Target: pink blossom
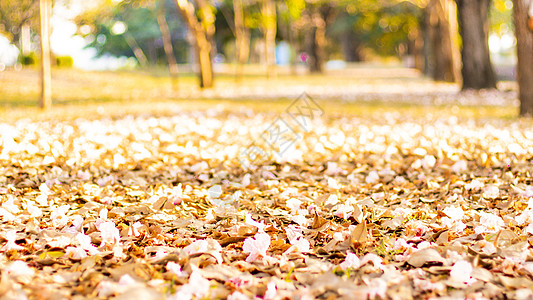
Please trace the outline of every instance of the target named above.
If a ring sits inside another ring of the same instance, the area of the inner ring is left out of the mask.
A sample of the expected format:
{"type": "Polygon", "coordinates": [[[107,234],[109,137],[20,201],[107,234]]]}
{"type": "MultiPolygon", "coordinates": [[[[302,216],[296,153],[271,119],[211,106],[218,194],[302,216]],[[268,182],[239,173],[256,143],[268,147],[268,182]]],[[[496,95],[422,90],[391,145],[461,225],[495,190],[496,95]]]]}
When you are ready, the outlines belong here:
{"type": "Polygon", "coordinates": [[[0,249],[0,251],[18,250],[22,250],[25,248],[21,246],[16,244],[17,237],[16,234],[16,230],[8,230],[4,235],[4,237],[7,241],[5,245],[0,249]]]}
{"type": "Polygon", "coordinates": [[[30,215],[30,217],[35,218],[40,217],[42,214],[42,210],[36,206],[31,203],[32,202],[27,202],[27,206],[26,208],[28,212],[30,215]]]}
{"type": "Polygon", "coordinates": [[[398,250],[397,251],[411,248],[410,246],[405,239],[401,238],[397,238],[394,242],[393,247],[394,250],[398,250]]]}
{"type": "Polygon", "coordinates": [[[533,223],[529,223],[531,224],[527,224],[529,225],[525,227],[522,232],[525,234],[527,233],[528,234],[533,235],[533,223]]]}
{"type": "Polygon", "coordinates": [[[137,284],[137,281],[128,274],[125,274],[121,276],[118,282],[119,285],[122,286],[129,286],[137,284]]]}
{"type": "Polygon", "coordinates": [[[300,200],[293,198],[291,198],[287,200],[286,203],[287,208],[291,209],[291,213],[296,213],[298,209],[299,209],[303,202],[300,200]]]}
{"type": "Polygon", "coordinates": [[[249,300],[250,298],[242,293],[241,293],[238,291],[234,291],[232,294],[227,297],[227,300],[249,300]]]}
{"type": "Polygon", "coordinates": [[[17,218],[17,217],[5,209],[0,207],[0,217],[2,217],[3,221],[8,222],[12,222],[16,220],[17,218]]]}
{"type": "MultiPolygon", "coordinates": [[[[189,278],[189,282],[186,284],[181,286],[178,291],[185,299],[189,299],[193,296],[199,299],[203,298],[208,296],[210,287],[210,282],[202,276],[199,272],[195,270],[191,274],[189,278]]],[[[175,298],[178,299],[184,299],[182,298],[175,298]]]]}
{"type": "Polygon", "coordinates": [[[260,233],[256,233],[254,237],[245,239],[243,246],[243,252],[250,253],[246,260],[248,262],[254,261],[258,259],[258,257],[266,257],[266,253],[270,245],[271,240],[269,234],[262,232],[258,232],[260,233]]]}
{"type": "Polygon", "coordinates": [[[143,227],[142,223],[138,222],[136,222],[130,226],[128,233],[129,237],[130,236],[134,235],[132,236],[138,237],[140,234],[139,229],[143,227]]]}
{"type": "Polygon", "coordinates": [[[80,260],[88,256],[86,252],[83,248],[79,247],[67,247],[66,250],[65,255],[70,258],[76,260],[80,260]]]}
{"type": "Polygon", "coordinates": [[[352,205],[344,204],[340,204],[335,207],[334,215],[340,218],[347,219],[349,218],[354,211],[354,207],[352,205]]]}
{"type": "Polygon", "coordinates": [[[296,251],[303,253],[306,253],[310,251],[310,244],[308,240],[301,236],[299,237],[294,239],[290,241],[290,242],[292,246],[285,252],[296,251]]]}
{"type": "Polygon", "coordinates": [[[365,291],[367,294],[369,299],[374,299],[378,296],[382,299],[383,299],[387,298],[385,297],[387,289],[387,282],[383,279],[379,278],[375,278],[368,282],[367,287],[365,291]]]}
{"type": "Polygon", "coordinates": [[[491,213],[480,212],[480,224],[492,232],[498,231],[505,225],[504,222],[501,217],[495,215],[491,213]]]}
{"type": "Polygon", "coordinates": [[[483,190],[483,197],[485,198],[494,199],[498,197],[500,192],[498,187],[493,185],[487,185],[483,190]]]}
{"type": "Polygon", "coordinates": [[[373,262],[372,263],[375,268],[381,268],[382,266],[382,258],[372,253],[367,253],[361,260],[361,265],[363,265],[369,262],[373,262]]]}
{"type": "Polygon", "coordinates": [[[223,260],[221,254],[222,248],[219,243],[215,240],[211,239],[207,239],[205,240],[198,240],[183,248],[183,252],[187,255],[191,255],[199,253],[208,253],[214,256],[218,263],[222,263],[223,260]]]}
{"type": "Polygon", "coordinates": [[[80,232],[81,231],[81,227],[84,221],[83,217],[82,217],[79,215],[74,215],[71,220],[72,226],[63,228],[62,232],[64,232],[72,234],[76,234],[80,232]]]}
{"type": "Polygon", "coordinates": [[[179,264],[172,261],[169,261],[166,266],[166,270],[174,274],[179,277],[186,275],[186,273],[181,270],[181,266],[179,264]]]}
{"type": "Polygon", "coordinates": [[[522,196],[527,197],[533,197],[533,186],[528,186],[524,189],[526,190],[522,193],[522,196]]]}
{"type": "Polygon", "coordinates": [[[28,266],[26,262],[17,260],[12,262],[4,268],[4,271],[11,275],[16,276],[33,276],[35,272],[32,268],[28,266]]]}
{"type": "Polygon", "coordinates": [[[118,287],[117,283],[111,281],[105,280],[103,280],[97,285],[96,290],[98,294],[99,297],[106,298],[114,294],[118,291],[118,287]]]}
{"type": "Polygon", "coordinates": [[[301,226],[306,226],[308,222],[308,220],[306,217],[307,214],[308,216],[308,211],[304,209],[299,209],[296,215],[291,215],[291,220],[300,225],[301,226]]]}
{"type": "Polygon", "coordinates": [[[445,285],[443,283],[439,282],[435,282],[435,283],[429,280],[421,279],[415,277],[414,279],[413,277],[413,283],[416,288],[421,290],[424,291],[431,291],[435,290],[437,291],[441,291],[445,289],[445,285]]]}
{"type": "Polygon", "coordinates": [[[105,245],[114,245],[120,242],[120,233],[113,222],[111,221],[105,221],[98,226],[98,228],[101,234],[102,240],[102,246],[105,245]]]}
{"type": "Polygon", "coordinates": [[[82,233],[78,233],[75,237],[79,244],[80,244],[81,248],[89,252],[89,254],[94,255],[99,253],[99,252],[96,247],[92,245],[91,241],[91,237],[82,233]]]}
{"type": "Polygon", "coordinates": [[[349,252],[347,255],[344,262],[343,262],[338,266],[340,266],[342,270],[351,269],[356,269],[360,267],[361,266],[361,262],[359,258],[353,253],[349,252]]]}
{"type": "Polygon", "coordinates": [[[208,244],[207,240],[197,240],[183,248],[183,252],[188,255],[190,255],[198,253],[203,253],[207,252],[208,244]]]}
{"type": "Polygon", "coordinates": [[[467,162],[464,160],[459,160],[451,166],[451,170],[455,173],[459,173],[463,172],[467,170],[467,162]]]}
{"type": "Polygon", "coordinates": [[[476,190],[480,189],[484,187],[484,183],[476,179],[474,179],[469,183],[465,184],[465,189],[470,190],[476,190]]]}
{"type": "Polygon", "coordinates": [[[464,212],[462,208],[461,207],[449,206],[445,208],[444,207],[443,213],[447,215],[450,219],[455,221],[459,220],[459,221],[463,219],[464,217],[464,212]]]}
{"type": "Polygon", "coordinates": [[[58,227],[63,227],[67,224],[68,220],[66,213],[70,210],[70,206],[68,205],[64,205],[53,209],[51,213],[51,217],[53,226],[58,227]]]}
{"type": "Polygon", "coordinates": [[[375,171],[370,171],[368,175],[365,180],[365,182],[371,184],[375,183],[379,180],[379,176],[377,172],[375,171]]]}
{"type": "Polygon", "coordinates": [[[451,270],[450,273],[450,279],[453,281],[464,283],[472,283],[476,279],[472,279],[471,276],[473,269],[472,265],[468,262],[464,260],[459,260],[453,265],[451,270]]]}
{"type": "Polygon", "coordinates": [[[41,194],[37,196],[35,200],[40,206],[48,206],[48,197],[51,193],[51,192],[48,186],[44,183],[42,183],[39,187],[40,193],[41,194]]]}
{"type": "Polygon", "coordinates": [[[287,238],[289,241],[295,240],[300,237],[302,237],[302,229],[298,226],[290,225],[284,228],[287,236],[287,238]]]}
{"type": "Polygon", "coordinates": [[[435,243],[427,242],[428,241],[424,241],[420,242],[417,246],[417,250],[421,250],[436,246],[435,243]]]}
{"type": "Polygon", "coordinates": [[[252,219],[251,215],[250,213],[246,213],[245,219],[245,223],[248,225],[254,226],[257,227],[259,233],[260,232],[264,232],[264,228],[267,226],[264,223],[264,221],[258,222],[252,219]]]}
{"type": "Polygon", "coordinates": [[[267,285],[267,289],[263,298],[265,300],[271,300],[276,298],[277,294],[277,289],[276,285],[273,281],[269,281],[267,285]]]}

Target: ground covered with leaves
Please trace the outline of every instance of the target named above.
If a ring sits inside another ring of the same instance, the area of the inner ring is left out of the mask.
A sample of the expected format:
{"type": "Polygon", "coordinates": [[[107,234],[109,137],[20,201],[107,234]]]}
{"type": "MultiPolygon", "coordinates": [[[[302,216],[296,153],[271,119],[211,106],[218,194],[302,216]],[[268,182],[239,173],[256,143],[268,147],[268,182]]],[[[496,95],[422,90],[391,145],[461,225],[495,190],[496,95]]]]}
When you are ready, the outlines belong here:
{"type": "Polygon", "coordinates": [[[531,122],[495,119],[487,120],[438,115],[402,115],[393,112],[364,116],[328,115],[327,103],[322,103],[326,114],[311,121],[312,128],[295,128],[298,139],[279,156],[273,152],[245,167],[238,157],[280,118],[287,120],[285,115],[238,110],[176,111],[161,115],[143,115],[108,118],[34,121],[26,119],[0,124],[0,296],[4,299],[60,299],[64,298],[173,299],[346,299],[385,298],[400,299],[444,297],[477,299],[510,298],[526,299],[533,296],[533,129],[531,122]]]}

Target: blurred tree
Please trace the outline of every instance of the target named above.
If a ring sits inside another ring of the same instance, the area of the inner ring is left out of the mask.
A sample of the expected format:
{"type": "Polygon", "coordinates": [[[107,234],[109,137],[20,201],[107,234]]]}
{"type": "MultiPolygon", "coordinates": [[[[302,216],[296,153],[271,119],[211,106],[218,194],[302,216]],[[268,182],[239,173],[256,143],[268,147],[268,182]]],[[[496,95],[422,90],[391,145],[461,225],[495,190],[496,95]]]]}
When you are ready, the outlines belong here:
{"type": "Polygon", "coordinates": [[[0,0],[0,33],[5,33],[12,43],[19,43],[19,48],[22,49],[21,40],[22,29],[24,25],[29,26],[33,29],[34,33],[39,31],[39,1],[29,0],[0,0]]]}
{"type": "Polygon", "coordinates": [[[213,36],[215,32],[215,28],[214,24],[215,20],[214,7],[208,4],[206,0],[197,0],[196,2],[197,8],[189,0],[176,0],[177,6],[194,39],[194,46],[199,67],[200,88],[209,88],[213,86],[213,71],[212,62],[213,36]]]}
{"type": "Polygon", "coordinates": [[[301,33],[305,29],[301,27],[306,27],[302,21],[302,17],[306,4],[305,0],[287,0],[287,1],[278,1],[278,19],[280,23],[279,32],[283,39],[288,42],[291,50],[290,57],[291,73],[296,74],[295,66],[297,61],[297,57],[296,53],[302,51],[300,43],[299,44],[301,33]]]}
{"type": "Polygon", "coordinates": [[[345,6],[337,8],[338,12],[335,16],[335,20],[328,30],[329,35],[339,40],[343,47],[345,60],[350,61],[356,61],[362,59],[365,54],[371,52],[381,56],[392,56],[401,57],[405,55],[416,56],[422,56],[421,45],[423,43],[419,23],[423,11],[417,6],[405,1],[391,1],[379,2],[364,0],[358,1],[347,1],[345,6]]]}
{"type": "MultiPolygon", "coordinates": [[[[235,59],[237,63],[237,67],[236,76],[237,80],[242,79],[243,71],[243,66],[248,62],[250,54],[250,46],[251,32],[249,27],[247,26],[246,17],[249,7],[249,1],[237,0],[229,0],[219,7],[220,11],[226,20],[227,24],[235,38],[235,59]]],[[[220,28],[218,23],[216,23],[217,28],[223,30],[223,28],[220,28]]]]}
{"type": "Polygon", "coordinates": [[[488,18],[491,0],[456,0],[457,6],[460,32],[462,39],[462,76],[463,80],[462,87],[463,90],[470,89],[481,89],[496,88],[496,80],[490,57],[490,53],[488,45],[489,27],[488,18]]]}
{"type": "Polygon", "coordinates": [[[533,117],[533,26],[530,25],[533,18],[533,0],[513,0],[514,15],[515,23],[515,31],[517,42],[517,55],[518,59],[517,68],[517,77],[519,86],[520,114],[522,116],[533,117]]]}
{"type": "Polygon", "coordinates": [[[237,73],[237,77],[240,78],[242,77],[243,65],[246,64],[249,58],[250,46],[250,30],[245,25],[245,4],[243,0],[233,0],[234,18],[234,31],[236,42],[236,52],[237,60],[239,65],[239,69],[237,73]]]}
{"type": "Polygon", "coordinates": [[[424,25],[426,32],[425,40],[426,54],[428,58],[426,66],[426,72],[435,80],[457,82],[461,80],[460,67],[460,53],[458,45],[458,40],[459,36],[458,32],[456,4],[453,0],[428,0],[425,12],[425,23],[424,25]]]}
{"type": "Polygon", "coordinates": [[[40,107],[43,109],[49,109],[52,104],[51,75],[51,65],[50,42],[50,32],[51,26],[50,22],[52,7],[52,0],[40,0],[39,3],[40,26],[41,54],[41,92],[40,107]]]}
{"type": "Polygon", "coordinates": [[[317,1],[313,3],[307,2],[306,12],[309,23],[309,28],[307,32],[307,37],[306,39],[309,69],[313,73],[321,73],[325,70],[323,69],[326,58],[325,56],[326,36],[326,32],[328,21],[331,21],[334,12],[332,3],[328,1],[317,1]]]}
{"type": "Polygon", "coordinates": [[[166,9],[165,10],[166,0],[159,0],[157,4],[157,22],[159,26],[161,32],[163,44],[164,49],[171,76],[177,78],[179,70],[175,55],[174,56],[174,51],[172,43],[172,39],[168,25],[165,15],[166,9]]]}
{"type": "Polygon", "coordinates": [[[98,56],[109,54],[116,56],[122,56],[135,57],[141,65],[154,64],[161,62],[166,63],[175,70],[174,62],[177,61],[176,56],[183,61],[186,53],[185,38],[186,32],[175,7],[174,0],[124,0],[118,3],[111,0],[102,0],[93,5],[92,9],[88,9],[82,14],[76,17],[75,21],[78,25],[78,34],[85,37],[90,41],[87,47],[95,48],[98,56]],[[165,18],[160,18],[162,12],[165,18]]]}
{"type": "Polygon", "coordinates": [[[270,77],[272,72],[272,67],[275,63],[276,34],[277,32],[277,21],[276,6],[273,0],[261,0],[261,24],[260,28],[263,33],[264,37],[264,59],[266,70],[267,77],[270,77]]]}

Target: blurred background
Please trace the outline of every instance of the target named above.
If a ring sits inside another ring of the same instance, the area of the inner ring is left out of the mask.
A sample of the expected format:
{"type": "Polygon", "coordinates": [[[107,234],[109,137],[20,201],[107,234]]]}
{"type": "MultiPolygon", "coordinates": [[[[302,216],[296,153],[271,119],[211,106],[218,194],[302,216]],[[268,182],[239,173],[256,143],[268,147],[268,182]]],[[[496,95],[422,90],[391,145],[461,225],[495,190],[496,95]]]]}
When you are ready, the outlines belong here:
{"type": "MultiPolygon", "coordinates": [[[[372,94],[380,93],[392,97],[409,93],[422,96],[499,87],[501,91],[515,92],[516,41],[513,22],[513,0],[454,1],[450,0],[379,0],[338,0],[334,1],[306,0],[277,1],[273,0],[97,0],[93,1],[71,0],[1,0],[0,6],[0,102],[5,106],[35,104],[39,93],[37,72],[41,57],[40,5],[50,1],[50,41],[54,102],[125,100],[144,98],[172,99],[193,97],[214,98],[292,97],[306,90],[319,96],[352,99],[372,98],[372,94]],[[120,82],[120,86],[129,89],[118,95],[105,92],[118,86],[107,86],[113,82],[120,82]],[[386,90],[378,83],[384,79],[397,89],[386,90]],[[35,82],[37,86],[27,86],[28,82],[35,82]],[[363,81],[373,77],[372,83],[363,81]],[[438,83],[428,86],[430,80],[438,83]]],[[[513,94],[499,97],[504,100],[517,97],[513,94]]]]}

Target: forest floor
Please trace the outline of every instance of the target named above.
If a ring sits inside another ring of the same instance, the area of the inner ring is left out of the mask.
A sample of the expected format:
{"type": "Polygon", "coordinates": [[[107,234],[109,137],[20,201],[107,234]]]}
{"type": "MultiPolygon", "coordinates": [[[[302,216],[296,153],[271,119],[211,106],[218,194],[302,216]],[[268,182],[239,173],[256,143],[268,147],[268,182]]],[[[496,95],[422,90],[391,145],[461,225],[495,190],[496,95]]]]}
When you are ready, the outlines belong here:
{"type": "Polygon", "coordinates": [[[0,99],[7,107],[0,115],[0,296],[4,299],[38,298],[43,299],[83,298],[152,299],[224,298],[233,299],[347,299],[384,298],[403,299],[445,297],[465,299],[526,298],[533,296],[533,122],[518,118],[513,84],[505,84],[500,91],[458,94],[457,85],[430,82],[399,67],[394,78],[391,71],[368,67],[356,70],[348,76],[313,76],[270,79],[264,88],[265,78],[244,78],[245,86],[231,86],[232,77],[222,78],[213,91],[201,92],[191,87],[189,97],[162,97],[169,78],[156,79],[134,73],[101,73],[101,77],[74,71],[57,71],[55,77],[66,91],[56,90],[61,103],[45,114],[28,107],[37,92],[32,72],[0,73],[0,99]],[[235,99],[223,95],[226,89],[236,91],[235,99]]]}

